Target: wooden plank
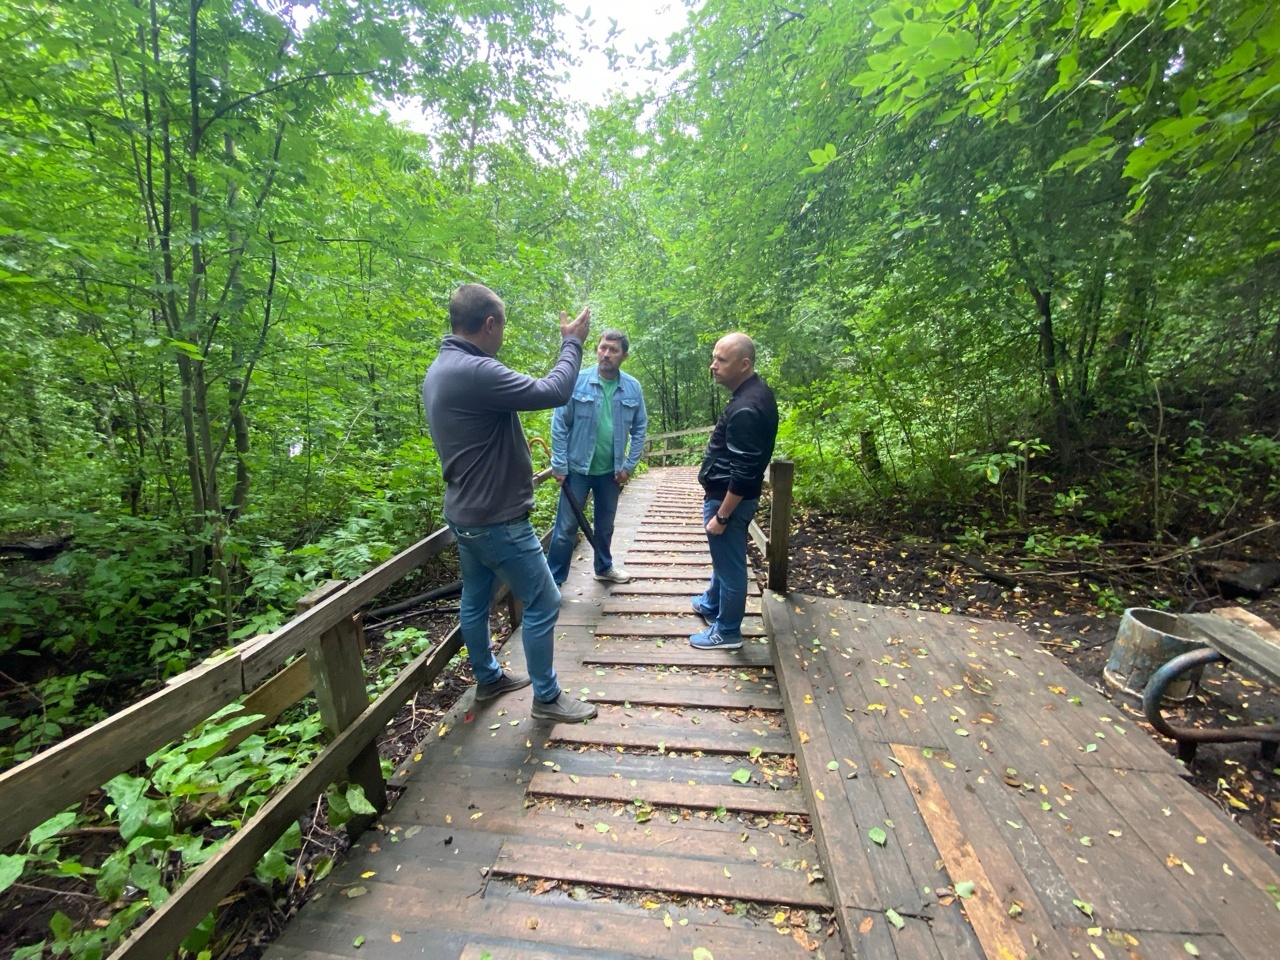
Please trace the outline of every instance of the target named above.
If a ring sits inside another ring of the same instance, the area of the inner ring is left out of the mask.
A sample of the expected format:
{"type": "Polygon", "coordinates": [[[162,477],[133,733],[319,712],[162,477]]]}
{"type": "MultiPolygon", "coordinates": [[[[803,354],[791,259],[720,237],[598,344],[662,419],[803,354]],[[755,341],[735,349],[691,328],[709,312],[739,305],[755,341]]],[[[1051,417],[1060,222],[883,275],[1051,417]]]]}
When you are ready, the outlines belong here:
{"type": "Polygon", "coordinates": [[[1041,941],[1048,947],[1048,956],[1067,956],[1068,952],[1057,941],[1048,917],[1041,909],[1028,919],[1035,923],[1016,923],[1009,915],[1003,890],[998,890],[987,873],[982,859],[974,849],[951,810],[950,805],[919,749],[911,745],[893,744],[893,750],[915,795],[918,808],[941,855],[953,885],[963,882],[973,883],[973,894],[965,900],[965,912],[989,960],[1026,957],[1038,954],[1041,941]]]}
{"type": "Polygon", "coordinates": [[[786,594],[789,559],[789,543],[794,465],[790,460],[774,460],[770,466],[771,508],[770,515],[770,528],[766,548],[761,549],[766,555],[769,589],[781,594],[786,594]]]}
{"type": "MultiPolygon", "coordinates": [[[[616,585],[610,590],[613,597],[636,595],[671,596],[684,598],[686,603],[698,592],[688,584],[676,581],[633,580],[629,583],[616,585]]],[[[757,597],[761,596],[761,587],[753,580],[748,580],[748,597],[757,597]]],[[[698,579],[705,580],[707,575],[702,575],[698,579]]]]}
{"type": "Polygon", "coordinates": [[[1213,647],[1223,653],[1236,665],[1244,669],[1263,682],[1270,684],[1280,682],[1280,643],[1270,636],[1277,631],[1262,634],[1247,626],[1239,617],[1227,618],[1213,613],[1203,614],[1181,614],[1179,619],[1195,626],[1207,634],[1213,647]]]}
{"type": "Polygon", "coordinates": [[[746,667],[772,667],[772,659],[768,645],[761,643],[748,643],[737,650],[700,650],[685,644],[673,643],[660,648],[652,644],[637,644],[629,648],[622,644],[606,643],[580,653],[582,664],[605,666],[642,665],[646,666],[711,667],[741,666],[746,667]]]}
{"type": "MultiPolygon", "coordinates": [[[[317,702],[328,735],[331,740],[357,719],[370,703],[362,664],[359,632],[352,618],[345,618],[305,645],[315,685],[317,702]]],[[[347,770],[347,780],[360,786],[370,804],[380,813],[387,807],[387,794],[376,741],[371,741],[353,760],[347,770]]],[[[373,815],[357,814],[347,824],[348,835],[354,837],[361,833],[377,818],[373,815]]],[[[298,600],[298,608],[305,610],[323,601],[323,592],[334,593],[321,588],[298,600]]],[[[340,588],[342,581],[334,581],[332,586],[340,588]]]]}
{"type": "Polygon", "coordinates": [[[280,714],[312,691],[313,685],[307,658],[304,653],[298,657],[244,698],[242,702],[244,715],[259,715],[260,719],[234,730],[228,737],[226,745],[220,753],[226,753],[252,735],[272,724],[280,714]]]}
{"type": "MultiPolygon", "coordinates": [[[[609,615],[631,615],[652,614],[693,615],[690,597],[686,592],[674,597],[668,595],[650,596],[633,594],[620,596],[616,594],[604,602],[602,613],[609,615]]],[[[750,615],[758,615],[762,612],[759,597],[748,597],[746,604],[746,613],[750,615]]]]}
{"type": "Polygon", "coordinates": [[[758,721],[749,721],[732,730],[727,729],[727,725],[707,721],[700,725],[668,723],[655,723],[636,719],[626,725],[603,714],[588,724],[556,724],[548,738],[550,742],[600,745],[608,747],[620,746],[641,749],[657,749],[661,746],[669,751],[700,751],[707,754],[747,755],[754,746],[768,754],[789,756],[792,752],[791,741],[787,736],[758,721]],[[761,731],[763,735],[754,733],[752,729],[761,731]]]}
{"type": "Polygon", "coordinates": [[[775,904],[829,909],[831,903],[823,881],[813,882],[806,872],[764,867],[737,860],[699,860],[670,855],[647,855],[616,853],[584,844],[584,850],[508,839],[490,872],[501,875],[538,877],[581,883],[775,904]]]}
{"type": "Polygon", "coordinates": [[[41,823],[84,798],[90,792],[185,733],[217,710],[233,702],[243,693],[240,658],[233,654],[184,672],[159,691],[0,775],[0,849],[6,848],[41,823]]]}
{"type": "Polygon", "coordinates": [[[628,569],[634,580],[681,580],[708,581],[711,571],[711,564],[686,565],[663,564],[646,561],[642,563],[629,562],[628,569]]]}
{"type": "MultiPolygon", "coordinates": [[[[1280,914],[1274,909],[1275,898],[1266,892],[1267,885],[1280,885],[1280,877],[1273,866],[1275,859],[1211,804],[1199,802],[1203,799],[1186,781],[1157,774],[1087,770],[1090,783],[1125,813],[1127,828],[1146,845],[1141,870],[1145,882],[1168,890],[1170,899],[1193,900],[1213,919],[1213,926],[1201,923],[1189,929],[1200,934],[1218,929],[1243,957],[1261,959],[1274,956],[1280,937],[1280,914]],[[1196,873],[1188,874],[1181,864],[1189,865],[1196,873]]],[[[1188,930],[1170,923],[1169,930],[1188,930]]]]}
{"type": "Polygon", "coordinates": [[[243,658],[245,690],[251,689],[274,673],[287,661],[302,650],[308,640],[319,636],[342,620],[348,618],[362,606],[432,557],[441,553],[454,542],[453,532],[445,526],[369,572],[305,613],[295,618],[245,651],[243,658]]]}
{"type": "Polygon", "coordinates": [[[433,680],[462,647],[461,633],[456,627],[438,646],[420,655],[404,670],[390,688],[370,706],[308,765],[291,783],[261,808],[245,826],[207,861],[111,955],[111,960],[165,960],[179,945],[184,938],[235,884],[246,875],[284,832],[371,742],[417,690],[433,680]]]}
{"type": "Polygon", "coordinates": [[[773,594],[766,594],[765,617],[774,638],[775,666],[788,718],[800,742],[796,755],[803,782],[813,810],[812,824],[840,916],[840,934],[847,954],[854,957],[856,948],[852,933],[857,926],[849,915],[850,908],[882,911],[886,906],[903,907],[907,904],[885,902],[875,882],[866,841],[859,834],[857,817],[839,780],[845,775],[828,735],[828,729],[812,696],[812,688],[792,649],[798,637],[787,605],[773,602],[773,594]],[[830,763],[838,764],[835,772],[828,770],[830,763]],[[823,800],[816,798],[819,791],[823,792],[823,800]]]}
{"type": "Polygon", "coordinates": [[[660,543],[633,543],[627,548],[626,556],[636,563],[672,562],[687,563],[703,557],[709,558],[709,552],[706,543],[665,541],[660,543]]]}
{"type": "MultiPolygon", "coordinates": [[[[666,960],[688,960],[697,946],[706,949],[718,958],[748,958],[768,955],[773,960],[813,960],[814,954],[790,937],[779,936],[771,925],[729,915],[718,909],[705,912],[689,907],[646,913],[594,900],[589,907],[515,895],[505,881],[495,877],[483,897],[434,896],[403,897],[396,886],[373,879],[361,882],[370,892],[358,902],[336,894],[332,883],[325,889],[331,894],[309,906],[291,928],[319,942],[341,946],[348,957],[364,960],[403,960],[408,948],[419,960],[453,960],[461,945],[483,931],[484,938],[539,945],[558,951],[562,947],[591,951],[596,957],[611,958],[620,947],[638,955],[666,960]],[[397,945],[391,939],[391,933],[430,932],[397,945]],[[662,914],[668,912],[690,922],[666,927],[662,914]],[[461,932],[450,953],[439,952],[455,937],[454,931],[461,932]],[[356,936],[366,937],[360,949],[351,947],[356,936]]],[[[832,940],[821,943],[827,960],[842,960],[837,941],[832,940]]]]}
{"type": "Polygon", "coordinates": [[[809,815],[802,792],[794,789],[776,791],[766,788],[740,785],[726,786],[647,780],[635,780],[604,776],[571,778],[570,774],[541,771],[535,774],[528,787],[528,792],[533,795],[579,798],[626,803],[639,799],[656,805],[714,810],[722,806],[727,810],[751,812],[769,815],[777,813],[809,815]]]}
{"type": "MultiPolygon", "coordinates": [[[[605,617],[600,620],[595,633],[597,637],[687,637],[706,628],[704,622],[690,610],[688,617],[674,616],[652,617],[605,617]]],[[[744,638],[759,638],[765,636],[765,629],[759,618],[748,616],[742,622],[741,631],[744,638]]]]}
{"type": "Polygon", "coordinates": [[[592,675],[559,673],[562,686],[569,690],[589,689],[587,696],[592,702],[643,705],[728,709],[755,709],[780,711],[783,705],[776,692],[759,684],[717,680],[697,683],[674,683],[655,675],[620,678],[616,676],[603,678],[592,675]]]}
{"type": "MultiPolygon", "coordinates": [[[[752,541],[760,553],[767,557],[769,547],[767,538],[763,530],[753,519],[748,528],[748,532],[752,541]]],[[[786,591],[776,591],[782,593],[786,591]]]]}

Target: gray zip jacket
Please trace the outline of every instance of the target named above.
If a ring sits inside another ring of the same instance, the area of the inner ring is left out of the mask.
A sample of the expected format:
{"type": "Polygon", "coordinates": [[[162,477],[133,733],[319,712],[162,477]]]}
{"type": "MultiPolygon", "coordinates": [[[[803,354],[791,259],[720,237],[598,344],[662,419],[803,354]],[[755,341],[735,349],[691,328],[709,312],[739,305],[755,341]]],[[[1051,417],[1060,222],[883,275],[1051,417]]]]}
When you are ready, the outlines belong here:
{"type": "Polygon", "coordinates": [[[535,379],[511,370],[462,337],[450,335],[443,338],[439,354],[430,367],[423,382],[423,400],[430,433],[438,455],[446,485],[444,512],[446,519],[457,526],[482,526],[508,522],[530,512],[534,504],[532,460],[518,413],[563,406],[571,396],[582,360],[582,342],[574,336],[562,340],[559,360],[545,378],[535,379]]]}

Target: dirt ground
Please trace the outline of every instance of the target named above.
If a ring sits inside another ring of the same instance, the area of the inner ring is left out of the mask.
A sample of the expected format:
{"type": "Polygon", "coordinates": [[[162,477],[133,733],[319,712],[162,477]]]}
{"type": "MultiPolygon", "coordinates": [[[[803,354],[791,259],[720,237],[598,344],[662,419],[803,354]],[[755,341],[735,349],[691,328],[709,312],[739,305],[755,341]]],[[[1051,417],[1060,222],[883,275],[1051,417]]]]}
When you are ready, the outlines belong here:
{"type": "MultiPolygon", "coordinates": [[[[1280,626],[1280,591],[1251,601],[1224,598],[1199,564],[1207,560],[1275,558],[1275,548],[1264,543],[1152,565],[1148,562],[1177,551],[1176,545],[1116,544],[1081,558],[1060,557],[1050,570],[1024,570],[1024,563],[1046,566],[1039,557],[1024,557],[1015,540],[992,543],[979,557],[965,551],[920,520],[907,527],[814,513],[798,516],[791,542],[790,590],[799,592],[1016,622],[1174,754],[1173,743],[1155,735],[1142,716],[1140,700],[1105,683],[1102,673],[1111,652],[1124,606],[1157,606],[1175,612],[1202,612],[1234,603],[1247,603],[1249,611],[1280,626]],[[996,582],[977,567],[1005,582],[996,582]]],[[[1256,743],[1202,744],[1190,772],[1191,783],[1273,851],[1280,854],[1280,764],[1262,761],[1256,743]]],[[[1280,693],[1227,666],[1213,665],[1206,670],[1197,695],[1183,707],[1165,714],[1176,726],[1233,726],[1280,720],[1280,693]]]]}

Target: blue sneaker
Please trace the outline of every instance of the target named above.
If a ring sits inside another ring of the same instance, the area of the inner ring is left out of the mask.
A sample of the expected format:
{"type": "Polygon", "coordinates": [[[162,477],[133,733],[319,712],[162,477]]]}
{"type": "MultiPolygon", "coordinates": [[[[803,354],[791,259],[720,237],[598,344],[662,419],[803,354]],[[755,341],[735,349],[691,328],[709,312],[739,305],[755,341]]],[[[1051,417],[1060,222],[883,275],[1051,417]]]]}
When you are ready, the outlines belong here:
{"type": "Polygon", "coordinates": [[[708,608],[701,604],[699,598],[696,597],[691,599],[691,605],[693,610],[709,627],[714,625],[716,617],[708,608]]]}
{"type": "Polygon", "coordinates": [[[690,645],[698,649],[735,650],[742,648],[742,640],[740,636],[736,638],[729,638],[722,635],[713,626],[690,637],[690,645]]]}

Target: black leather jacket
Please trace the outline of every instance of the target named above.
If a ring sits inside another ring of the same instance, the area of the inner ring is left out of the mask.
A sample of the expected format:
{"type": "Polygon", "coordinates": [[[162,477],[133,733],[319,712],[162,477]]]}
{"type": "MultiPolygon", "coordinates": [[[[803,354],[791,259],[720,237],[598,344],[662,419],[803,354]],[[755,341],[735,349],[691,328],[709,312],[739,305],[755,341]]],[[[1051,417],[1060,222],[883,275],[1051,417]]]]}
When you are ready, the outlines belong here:
{"type": "Polygon", "coordinates": [[[745,500],[759,498],[764,474],[773,454],[778,425],[778,412],[773,390],[755,373],[738,386],[716,425],[705,451],[699,478],[707,499],[721,499],[730,491],[745,500]]]}

